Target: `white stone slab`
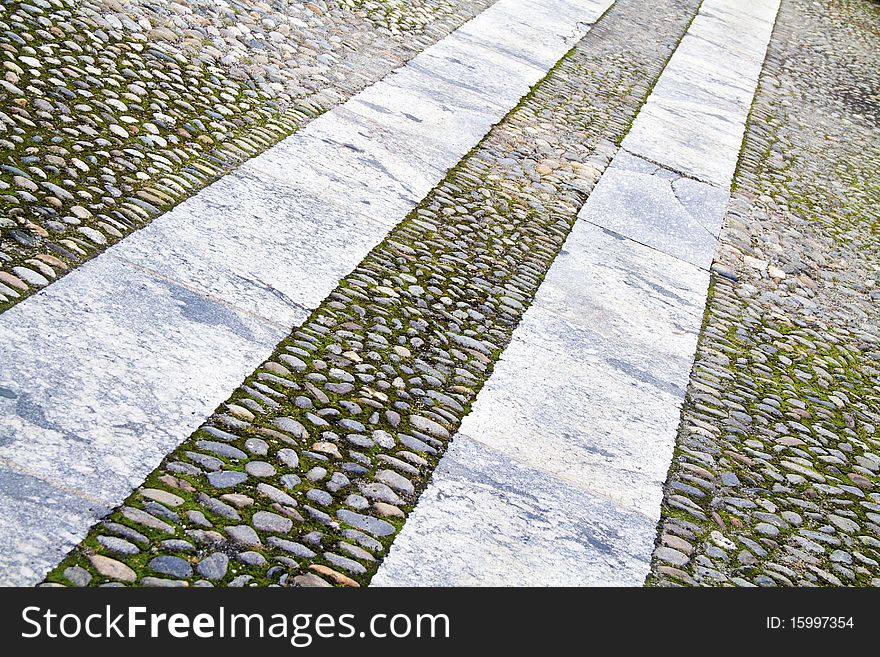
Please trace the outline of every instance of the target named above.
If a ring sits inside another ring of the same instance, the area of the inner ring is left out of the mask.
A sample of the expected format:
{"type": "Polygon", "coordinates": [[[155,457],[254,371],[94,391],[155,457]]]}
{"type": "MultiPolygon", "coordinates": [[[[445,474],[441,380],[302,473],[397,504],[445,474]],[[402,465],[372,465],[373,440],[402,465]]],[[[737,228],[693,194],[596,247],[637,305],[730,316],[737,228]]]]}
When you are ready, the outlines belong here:
{"type": "Polygon", "coordinates": [[[0,506],[5,516],[2,526],[4,550],[0,550],[0,573],[3,583],[39,581],[45,573],[63,558],[81,539],[81,526],[90,524],[96,516],[106,514],[109,509],[28,475],[5,468],[0,461],[0,506]],[[35,524],[45,529],[45,533],[32,531],[35,524]],[[52,539],[47,542],[46,535],[52,539]]]}
{"type": "Polygon", "coordinates": [[[582,22],[586,8],[590,8],[597,17],[610,5],[606,2],[582,0],[541,0],[541,2],[499,3],[494,11],[482,13],[463,26],[456,34],[467,40],[506,55],[520,59],[539,69],[545,70],[553,66],[557,60],[581,38],[586,31],[587,24],[582,22]]]}
{"type": "Polygon", "coordinates": [[[476,94],[410,68],[405,68],[385,78],[388,83],[381,89],[371,87],[341,107],[339,113],[382,139],[401,143],[403,150],[413,150],[416,157],[430,161],[434,167],[448,168],[457,163],[463,148],[469,148],[486,133],[486,125],[494,123],[502,110],[476,94]]]}
{"type": "Polygon", "coordinates": [[[612,164],[600,180],[587,201],[588,212],[584,213],[590,222],[697,266],[708,269],[714,256],[717,240],[711,229],[717,225],[723,214],[728,197],[727,191],[708,184],[680,177],[662,169],[659,173],[646,173],[623,169],[612,164]],[[690,183],[682,185],[678,181],[690,183]]]}
{"type": "MultiPolygon", "coordinates": [[[[228,394],[267,356],[286,331],[224,304],[212,301],[178,284],[149,275],[116,258],[99,257],[0,316],[0,461],[85,498],[100,500],[110,507],[119,502],[185,437],[192,433],[228,394]]],[[[15,547],[7,544],[8,529],[0,530],[0,553],[15,547]]],[[[0,528],[10,521],[8,508],[0,507],[0,528]]],[[[30,528],[51,543],[48,528],[30,528]]]]}
{"type": "MultiPolygon", "coordinates": [[[[480,95],[489,103],[510,108],[536,82],[547,72],[521,59],[504,54],[467,39],[455,32],[449,37],[429,48],[411,60],[407,65],[415,70],[432,76],[450,85],[455,85],[468,92],[480,95]],[[502,69],[506,71],[505,77],[492,73],[502,69]]],[[[500,2],[494,5],[489,11],[499,6],[500,2]]]]}
{"type": "Polygon", "coordinates": [[[111,250],[112,255],[179,282],[204,294],[258,315],[282,327],[296,326],[304,316],[303,310],[316,307],[340,278],[352,270],[384,234],[383,225],[330,198],[322,198],[244,170],[240,170],[222,178],[210,187],[159,218],[111,250]],[[205,234],[205,227],[210,225],[210,235],[205,234]]]}
{"type": "Polygon", "coordinates": [[[377,586],[535,586],[640,585],[650,561],[651,548],[640,543],[639,537],[654,530],[654,522],[637,513],[626,512],[615,505],[576,486],[558,481],[544,471],[531,469],[459,433],[435,472],[431,482],[370,584],[377,586]]]}
{"type": "Polygon", "coordinates": [[[580,219],[542,284],[538,295],[514,335],[537,335],[530,342],[547,346],[576,357],[579,343],[590,349],[600,349],[603,355],[629,366],[662,383],[662,387],[679,397],[683,395],[701,321],[709,275],[705,270],[613,234],[580,219]],[[567,325],[557,329],[550,317],[567,325]]]}
{"type": "Polygon", "coordinates": [[[576,359],[572,355],[546,349],[533,342],[516,341],[508,347],[510,360],[492,376],[497,380],[481,392],[480,400],[460,428],[463,433],[518,462],[545,473],[551,481],[560,480],[613,502],[620,508],[657,520],[654,508],[658,509],[678,421],[678,400],[648,375],[605,356],[597,345],[593,354],[582,348],[576,359]]]}
{"type": "Polygon", "coordinates": [[[780,0],[706,0],[621,145],[630,152],[703,181],[727,189],[732,181],[749,107],[757,83],[780,0]]]}
{"type": "Polygon", "coordinates": [[[244,164],[239,170],[267,179],[273,179],[319,198],[326,198],[336,205],[352,208],[385,224],[375,229],[383,234],[406,215],[445,173],[410,153],[395,152],[392,144],[385,144],[336,110],[317,118],[304,129],[244,164]]]}
{"type": "Polygon", "coordinates": [[[521,462],[650,517],[656,517],[678,422],[678,407],[684,395],[699,330],[708,279],[706,271],[580,221],[544,281],[534,304],[530,307],[459,431],[521,462]]]}

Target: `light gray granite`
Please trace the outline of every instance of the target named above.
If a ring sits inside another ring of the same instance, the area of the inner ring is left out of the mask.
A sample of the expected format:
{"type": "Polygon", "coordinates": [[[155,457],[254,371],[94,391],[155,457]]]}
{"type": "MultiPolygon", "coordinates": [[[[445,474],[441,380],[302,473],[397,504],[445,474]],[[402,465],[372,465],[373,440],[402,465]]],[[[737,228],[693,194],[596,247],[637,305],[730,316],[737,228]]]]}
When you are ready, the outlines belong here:
{"type": "Polygon", "coordinates": [[[617,153],[578,215],[578,220],[507,347],[373,581],[377,585],[459,585],[642,584],[648,572],[662,496],[705,304],[711,266],[748,111],[778,6],[778,0],[706,0],[617,153]]]}
{"type": "Polygon", "coordinates": [[[700,180],[728,188],[732,179],[749,109],[774,24],[780,0],[706,0],[621,145],[630,152],[700,180]]]}
{"type": "Polygon", "coordinates": [[[376,586],[554,586],[623,585],[636,581],[648,566],[651,551],[638,540],[641,535],[653,531],[653,522],[640,514],[626,511],[580,487],[556,480],[545,471],[533,469],[459,433],[435,472],[430,487],[424,494],[370,584],[376,586]]]}
{"type": "Polygon", "coordinates": [[[490,11],[483,12],[461,27],[456,35],[467,41],[523,61],[537,68],[545,71],[554,65],[559,58],[582,37],[585,14],[592,17],[591,23],[612,4],[601,0],[541,0],[541,2],[500,2],[490,11]],[[541,25],[541,32],[535,29],[535,25],[541,25]]]}
{"type": "Polygon", "coordinates": [[[470,414],[463,421],[460,431],[508,456],[617,503],[621,507],[653,518],[659,505],[678,420],[678,406],[685,392],[697,340],[708,281],[708,271],[589,223],[593,207],[588,203],[527,312],[470,414]]]}
{"type": "MultiPolygon", "coordinates": [[[[511,107],[544,73],[541,69],[518,58],[509,56],[465,38],[456,32],[449,37],[427,49],[409,62],[407,66],[467,92],[475,93],[492,105],[511,107]],[[491,74],[501,67],[506,69],[509,77],[502,78],[491,74]]],[[[499,1],[490,11],[499,6],[499,1]]]]}
{"type": "Polygon", "coordinates": [[[616,167],[616,158],[594,190],[587,203],[589,210],[586,214],[590,222],[695,265],[708,269],[711,264],[717,244],[716,234],[728,199],[728,191],[708,184],[682,177],[658,167],[651,173],[616,167]]]}
{"type": "MultiPolygon", "coordinates": [[[[172,281],[149,275],[115,258],[101,256],[0,316],[0,389],[0,461],[86,498],[99,500],[111,507],[120,501],[186,436],[193,432],[236,385],[267,357],[285,331],[258,318],[197,293],[172,281]]],[[[5,544],[7,532],[0,530],[0,553],[13,547],[5,544]]],[[[0,507],[0,526],[6,525],[9,509],[0,507]]],[[[302,310],[297,321],[306,318],[302,310]]]]}
{"type": "Polygon", "coordinates": [[[2,541],[4,549],[0,550],[0,571],[4,584],[15,582],[36,582],[81,540],[81,526],[85,523],[90,523],[95,516],[107,513],[109,509],[96,502],[85,499],[31,476],[9,469],[0,460],[0,508],[5,513],[2,528],[2,541]],[[33,532],[35,523],[44,528],[44,532],[33,532]]]}
{"type": "Polygon", "coordinates": [[[304,317],[304,309],[312,309],[320,303],[334,283],[350,271],[385,233],[380,223],[337,201],[271,180],[241,169],[226,176],[112,249],[110,255],[181,283],[203,294],[260,316],[282,327],[296,326],[304,317]],[[205,235],[206,224],[211,224],[210,237],[205,235]]]}
{"type": "Polygon", "coordinates": [[[462,424],[461,430],[487,446],[552,477],[614,502],[619,507],[648,517],[655,506],[659,507],[662,496],[661,486],[668,468],[671,443],[667,438],[674,438],[678,415],[676,398],[648,374],[629,367],[601,351],[601,343],[596,343],[595,351],[580,345],[576,360],[569,354],[545,348],[539,344],[523,340],[510,344],[509,361],[492,376],[498,379],[482,390],[479,402],[462,424]]]}
{"type": "MultiPolygon", "coordinates": [[[[548,346],[554,343],[548,314],[565,323],[562,334],[583,331],[587,345],[601,340],[601,351],[648,374],[677,396],[683,394],[702,316],[709,276],[707,271],[580,220],[541,285],[538,298],[526,313],[517,336],[524,331],[533,332],[542,337],[531,342],[548,346]]],[[[580,341],[573,339],[558,346],[558,351],[571,354],[580,341]]]]}
{"type": "Polygon", "coordinates": [[[312,121],[307,126],[52,285],[0,315],[0,463],[10,471],[52,487],[53,504],[64,521],[33,512],[14,494],[15,476],[0,477],[0,564],[0,584],[32,584],[109,508],[119,503],[171,450],[203,423],[207,416],[333,288],[445,175],[573,44],[612,2],[501,0],[484,13],[351,100],[312,121]],[[500,26],[516,21],[508,32],[500,26]]]}
{"type": "MultiPolygon", "coordinates": [[[[343,106],[316,119],[304,129],[244,164],[238,171],[266,180],[270,185],[280,182],[284,187],[295,187],[312,197],[327,199],[330,203],[373,218],[377,222],[373,229],[377,235],[384,235],[388,229],[402,219],[445,173],[413,156],[412,152],[396,152],[392,144],[382,143],[378,134],[373,135],[342,115],[343,106]]],[[[305,242],[301,248],[309,248],[305,242]]]]}

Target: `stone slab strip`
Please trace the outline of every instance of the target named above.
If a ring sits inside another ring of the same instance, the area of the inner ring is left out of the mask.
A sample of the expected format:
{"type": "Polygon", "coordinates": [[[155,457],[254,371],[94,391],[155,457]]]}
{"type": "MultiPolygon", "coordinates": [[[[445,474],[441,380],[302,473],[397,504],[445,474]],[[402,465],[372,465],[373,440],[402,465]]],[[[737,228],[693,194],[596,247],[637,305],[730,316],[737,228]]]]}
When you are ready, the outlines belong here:
{"type": "Polygon", "coordinates": [[[333,288],[499,119],[580,39],[612,2],[502,0],[386,78],[179,206],[56,283],[0,316],[0,569],[4,584],[36,583],[108,509],[119,503],[172,449],[204,422],[211,412],[333,288]],[[67,510],[45,523],[45,508],[67,510]]]}
{"type": "Polygon", "coordinates": [[[746,121],[779,4],[777,0],[706,0],[638,116],[618,153],[581,210],[574,227],[507,348],[435,472],[434,477],[371,582],[375,585],[641,585],[648,573],[662,496],[705,303],[711,264],[746,121]]]}

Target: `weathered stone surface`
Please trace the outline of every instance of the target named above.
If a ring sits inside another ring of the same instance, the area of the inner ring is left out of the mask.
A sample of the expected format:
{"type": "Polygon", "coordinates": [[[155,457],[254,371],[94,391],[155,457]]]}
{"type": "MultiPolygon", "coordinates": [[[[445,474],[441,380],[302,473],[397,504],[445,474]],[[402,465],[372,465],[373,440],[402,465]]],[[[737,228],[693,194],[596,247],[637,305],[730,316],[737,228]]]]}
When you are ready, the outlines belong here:
{"type": "Polygon", "coordinates": [[[257,547],[263,544],[260,539],[251,526],[243,525],[230,526],[225,529],[226,533],[232,541],[240,545],[257,547]]]}
{"type": "Polygon", "coordinates": [[[151,570],[158,573],[182,579],[189,578],[192,574],[192,569],[188,561],[179,557],[163,555],[152,559],[148,562],[147,567],[151,570]]]}
{"type": "Polygon", "coordinates": [[[215,552],[201,560],[196,566],[196,570],[199,574],[208,579],[214,581],[222,579],[226,574],[229,560],[226,554],[219,552],[215,552]]]}
{"type": "MultiPolygon", "coordinates": [[[[635,5],[614,7],[595,39],[589,35],[531,95],[354,270],[315,252],[301,264],[307,271],[290,286],[303,284],[321,267],[332,265],[343,278],[316,298],[316,310],[280,344],[269,363],[265,351],[256,362],[263,363],[200,430],[167,459],[162,476],[185,477],[224,507],[198,496],[205,521],[185,530],[187,537],[209,552],[235,550],[226,522],[248,527],[264,543],[234,557],[277,582],[282,571],[294,582],[293,563],[305,567],[325,553],[359,562],[366,572],[356,573],[334,564],[320,579],[365,584],[376,566],[363,553],[383,555],[386,547],[348,519],[392,537],[447,447],[442,431],[409,416],[419,416],[453,434],[533,297],[546,270],[562,247],[580,205],[614,154],[614,149],[697,4],[661,2],[649,12],[635,5]],[[222,443],[271,464],[278,472],[265,483],[253,477],[232,490],[212,490],[204,474],[245,465],[206,451],[198,462],[190,456],[198,439],[222,443]],[[297,557],[253,530],[250,517],[259,510],[293,520],[293,528],[279,539],[302,545],[317,556],[297,557]],[[412,484],[412,497],[375,479],[380,471],[392,472],[412,484]],[[375,493],[397,495],[393,503],[360,495],[362,483],[375,493]],[[281,448],[295,450],[299,464],[291,467],[276,456],[281,448]],[[265,456],[247,446],[256,435],[268,445],[265,456]],[[254,504],[234,505],[228,493],[252,499],[254,504]],[[303,427],[276,425],[279,417],[291,418],[303,427]],[[620,53],[621,57],[608,58],[609,38],[620,53]]],[[[456,67],[440,62],[448,81],[415,71],[382,98],[366,95],[342,121],[321,123],[314,129],[340,153],[342,139],[361,149],[365,144],[357,131],[390,125],[392,157],[381,153],[377,161],[397,176],[400,153],[411,153],[420,132],[458,140],[461,131],[431,127],[451,108],[464,112],[467,135],[478,125],[487,100],[504,97],[504,81],[493,80],[464,98],[456,67]],[[416,110],[405,101],[411,92],[432,100],[436,117],[417,125],[401,113],[416,110]],[[394,110],[383,118],[370,104],[394,110]]],[[[289,207],[262,191],[245,197],[277,226],[281,215],[300,223],[296,208],[311,209],[296,193],[327,182],[317,199],[331,208],[345,198],[335,197],[346,163],[314,161],[298,179],[298,139],[282,158],[265,157],[230,183],[236,191],[267,186],[266,172],[285,176],[291,186],[289,207]]],[[[276,279],[259,277],[254,296],[225,296],[230,305],[253,303],[251,313],[279,322],[294,306],[270,291],[276,279]]],[[[175,257],[205,253],[203,213],[191,213],[192,234],[155,231],[175,244],[175,257]]],[[[528,530],[524,509],[538,510],[524,487],[521,500],[500,503],[501,515],[513,528],[501,544],[528,530]]],[[[229,231],[214,242],[218,253],[238,254],[243,244],[271,239],[268,232],[229,231]]],[[[330,225],[335,215],[325,208],[315,214],[318,230],[373,231],[361,224],[330,225]]],[[[424,169],[399,176],[413,193],[423,182],[424,169]]],[[[420,155],[433,167],[445,157],[436,142],[420,155]]],[[[238,290],[239,278],[230,289],[207,273],[200,289],[238,290]]],[[[519,51],[525,62],[548,56],[542,43],[531,53],[519,51]]],[[[373,197],[394,204],[402,201],[379,188],[373,197]]],[[[155,267],[146,250],[131,254],[136,261],[155,267]]],[[[252,576],[231,577],[231,586],[249,585],[252,576]]],[[[551,505],[555,510],[568,507],[565,495],[551,505]]],[[[378,217],[387,231],[395,214],[378,217]]],[[[176,495],[177,490],[168,478],[158,480],[176,495]]],[[[210,213],[221,215],[229,211],[218,204],[210,213]]],[[[254,266],[252,253],[242,271],[254,266]]],[[[302,230],[286,246],[302,240],[302,230]]],[[[305,313],[287,324],[299,325],[305,313]]]]}
{"type": "MultiPolygon", "coordinates": [[[[382,383],[366,352],[374,348],[419,367],[427,334],[394,350],[381,327],[360,327],[362,341],[333,354],[321,339],[292,337],[272,371],[260,369],[208,423],[200,426],[239,382],[268,357],[288,326],[298,326],[370,252],[549,69],[610,3],[532,5],[513,31],[501,29],[523,0],[501,0],[469,27],[468,38],[487,37],[495,46],[472,48],[457,36],[427,53],[424,47],[490,3],[441,0],[454,8],[412,45],[369,29],[342,37],[333,30],[345,16],[362,26],[365,19],[341,9],[315,25],[300,57],[300,23],[288,21],[290,39],[247,39],[258,52],[231,59],[217,71],[211,50],[183,47],[129,49],[129,32],[106,46],[106,58],[71,52],[72,60],[99,70],[88,79],[120,82],[95,96],[103,109],[100,122],[72,120],[62,129],[44,126],[69,152],[42,177],[28,161],[0,173],[33,181],[40,196],[16,186],[16,203],[31,193],[45,212],[15,212],[14,228],[4,223],[0,267],[22,266],[38,284],[52,276],[27,249],[52,242],[67,265],[77,264],[112,244],[113,257],[97,256],[12,314],[0,315],[5,387],[24,403],[0,396],[4,434],[29,437],[0,445],[3,459],[20,467],[114,506],[196,428],[201,430],[165,467],[163,474],[207,481],[226,493],[249,484],[238,470],[247,437],[287,443],[304,459],[311,440],[272,424],[282,413],[277,397],[295,389],[315,406],[296,418],[309,434],[370,435],[370,415],[327,407],[331,395],[361,406],[359,388],[382,383]],[[152,70],[175,81],[153,86],[138,76],[152,70]],[[262,57],[277,56],[272,43],[292,48],[266,70],[262,57]],[[340,356],[369,344],[360,361],[340,356]],[[325,111],[365,86],[369,87],[342,107],[325,111]],[[6,261],[7,235],[20,247],[6,261]],[[405,59],[410,60],[393,76],[382,76],[405,59]],[[326,49],[347,61],[337,68],[326,49]],[[27,216],[43,222],[47,225],[29,229],[27,216]],[[8,409],[19,403],[30,411],[20,414],[8,409]],[[199,441],[217,443],[202,452],[199,441]],[[86,135],[64,136],[83,127],[86,135]],[[263,148],[290,134],[268,152],[263,148]]],[[[452,307],[454,325],[442,326],[459,356],[447,352],[425,372],[411,393],[448,385],[475,386],[500,340],[488,331],[505,331],[507,311],[485,324],[452,307]],[[476,327],[461,327],[459,314],[476,327]]],[[[413,268],[401,291],[422,280],[421,305],[466,298],[448,271],[442,281],[413,268]]],[[[414,414],[440,426],[453,420],[402,398],[388,402],[402,420],[414,414]]],[[[191,10],[201,31],[232,10],[202,3],[191,10]]],[[[349,477],[369,473],[369,455],[346,455],[339,468],[349,477]]],[[[511,257],[505,277],[529,270],[531,255],[505,243],[511,257]]],[[[37,286],[14,275],[24,288],[3,284],[3,306],[37,286]]],[[[50,83],[45,102],[75,106],[64,93],[65,85],[50,83]]],[[[438,455],[440,430],[428,423],[423,453],[438,455]]],[[[556,233],[530,236],[545,260],[556,233]]],[[[35,29],[28,12],[15,8],[22,29],[35,29]]],[[[276,476],[252,461],[247,464],[255,478],[276,476]]],[[[379,304],[404,298],[394,289],[390,295],[370,294],[379,304]]],[[[74,31],[89,30],[96,17],[88,11],[74,31]]],[[[272,8],[280,22],[300,8],[272,8]]],[[[99,515],[76,520],[81,534],[99,515]]],[[[48,545],[53,539],[40,526],[30,526],[48,545]]],[[[56,106],[46,123],[68,115],[56,106]]],[[[39,141],[22,147],[43,155],[39,141]]],[[[132,6],[131,11],[156,12],[152,7],[132,6]]]]}
{"type": "Polygon", "coordinates": [[[100,555],[92,555],[87,558],[98,574],[104,577],[125,582],[133,582],[137,579],[135,572],[125,564],[111,558],[100,555]]]}
{"type": "Polygon", "coordinates": [[[692,560],[674,573],[664,565],[662,553],[654,556],[650,585],[718,585],[728,581],[740,586],[869,585],[878,571],[880,543],[864,540],[865,521],[879,501],[872,492],[877,450],[863,439],[877,434],[878,405],[859,392],[876,385],[880,338],[875,321],[877,294],[867,255],[878,250],[877,237],[866,228],[879,216],[869,181],[880,153],[875,136],[880,115],[863,93],[852,95],[839,91],[856,82],[877,89],[877,35],[858,27],[865,13],[877,14],[864,3],[820,8],[804,0],[782,3],[747,131],[713,269],[715,277],[682,416],[677,457],[670,470],[660,531],[691,537],[692,560]],[[856,544],[867,549],[860,557],[851,550],[856,544]]]}

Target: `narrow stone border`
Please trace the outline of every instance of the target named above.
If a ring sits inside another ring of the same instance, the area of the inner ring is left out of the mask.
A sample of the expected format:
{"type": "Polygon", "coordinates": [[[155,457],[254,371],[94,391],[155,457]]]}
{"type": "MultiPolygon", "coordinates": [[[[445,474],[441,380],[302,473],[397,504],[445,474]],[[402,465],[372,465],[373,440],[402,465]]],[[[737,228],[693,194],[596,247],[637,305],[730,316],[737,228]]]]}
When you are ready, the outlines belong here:
{"type": "Polygon", "coordinates": [[[647,12],[636,2],[609,13],[574,51],[356,268],[197,433],[167,457],[161,466],[49,576],[50,582],[79,585],[133,582],[143,585],[365,584],[415,502],[449,437],[487,376],[573,222],[577,212],[697,7],[677,0],[661,0],[647,12]],[[638,49],[630,47],[633,34],[643,35],[638,49]]]}
{"type": "Polygon", "coordinates": [[[612,1],[577,3],[561,0],[534,5],[524,0],[502,0],[395,72],[191,198],[49,288],[0,315],[0,356],[5,364],[0,379],[0,460],[11,486],[0,499],[0,559],[19,562],[21,553],[39,553],[19,570],[7,566],[8,582],[36,582],[89,526],[128,495],[167,454],[202,424],[208,415],[335,286],[443,177],[588,29],[612,1]],[[20,487],[52,488],[63,533],[36,514],[22,516],[20,487]]]}
{"type": "Polygon", "coordinates": [[[372,581],[377,585],[641,585],[649,572],[665,479],[674,447],[682,401],[692,364],[709,282],[708,274],[748,113],[780,1],[705,0],[635,120],[619,151],[578,215],[577,222],[483,391],[466,417],[418,505],[372,581]]]}

